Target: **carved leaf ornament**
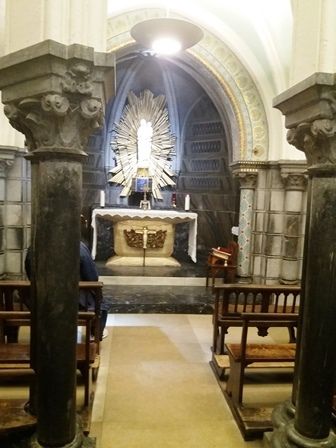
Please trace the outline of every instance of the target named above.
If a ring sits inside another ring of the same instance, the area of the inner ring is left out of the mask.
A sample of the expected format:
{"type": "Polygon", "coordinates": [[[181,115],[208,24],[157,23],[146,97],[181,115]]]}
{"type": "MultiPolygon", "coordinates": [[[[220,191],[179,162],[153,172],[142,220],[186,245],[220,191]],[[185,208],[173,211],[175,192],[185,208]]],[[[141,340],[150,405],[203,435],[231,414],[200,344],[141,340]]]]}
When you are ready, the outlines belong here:
{"type": "Polygon", "coordinates": [[[162,200],[161,188],[175,185],[173,178],[175,174],[171,171],[171,159],[174,154],[175,138],[171,133],[167,108],[165,106],[165,97],[162,95],[155,97],[151,91],[145,90],[138,97],[132,91],[128,94],[126,106],[124,108],[121,119],[115,126],[114,133],[114,137],[111,143],[111,147],[114,152],[116,165],[110,172],[111,176],[109,182],[118,184],[123,186],[120,196],[124,197],[129,195],[132,190],[132,180],[140,175],[138,167],[138,132],[142,120],[151,124],[152,128],[151,148],[148,167],[145,176],[152,177],[152,191],[154,199],[158,200],[162,200]]]}
{"type": "Polygon", "coordinates": [[[15,104],[8,104],[4,106],[4,111],[11,125],[26,136],[26,144],[31,152],[37,149],[52,150],[58,149],[75,153],[85,148],[88,138],[96,128],[102,127],[103,121],[103,107],[101,101],[92,97],[93,91],[93,84],[91,78],[91,67],[83,63],[76,63],[71,65],[60,82],[59,86],[61,93],[52,92],[39,96],[26,98],[15,104]]]}

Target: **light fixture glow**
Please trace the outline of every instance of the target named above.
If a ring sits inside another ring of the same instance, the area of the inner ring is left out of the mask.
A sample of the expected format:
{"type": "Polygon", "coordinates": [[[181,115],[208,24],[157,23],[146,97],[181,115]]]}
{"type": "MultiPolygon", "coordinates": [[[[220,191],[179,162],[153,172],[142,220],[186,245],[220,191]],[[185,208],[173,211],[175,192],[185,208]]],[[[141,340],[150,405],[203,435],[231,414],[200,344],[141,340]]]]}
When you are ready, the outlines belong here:
{"type": "Polygon", "coordinates": [[[176,38],[170,37],[158,37],[158,38],[154,40],[151,47],[153,51],[157,54],[170,55],[177,53],[182,49],[182,45],[180,41],[179,42],[176,38]]]}
{"type": "Polygon", "coordinates": [[[159,18],[155,19],[151,19],[138,23],[131,29],[130,33],[134,40],[148,50],[152,48],[153,50],[153,43],[155,46],[155,52],[163,54],[172,54],[178,51],[187,49],[198,43],[203,37],[203,31],[197,26],[184,20],[171,18],[159,18]],[[157,46],[159,41],[162,42],[164,50],[157,46]],[[168,40],[171,41],[168,46],[168,40]]]}

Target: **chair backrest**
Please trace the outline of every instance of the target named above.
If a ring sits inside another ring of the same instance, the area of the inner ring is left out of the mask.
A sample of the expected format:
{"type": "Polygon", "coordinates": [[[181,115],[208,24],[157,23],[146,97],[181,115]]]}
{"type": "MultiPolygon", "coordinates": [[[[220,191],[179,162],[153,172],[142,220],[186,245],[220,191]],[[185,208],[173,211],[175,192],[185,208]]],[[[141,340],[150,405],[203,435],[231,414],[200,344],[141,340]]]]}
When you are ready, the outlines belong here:
{"type": "Polygon", "coordinates": [[[236,266],[237,264],[239,247],[238,243],[232,240],[231,240],[228,245],[227,248],[231,255],[228,261],[228,265],[236,266]]]}

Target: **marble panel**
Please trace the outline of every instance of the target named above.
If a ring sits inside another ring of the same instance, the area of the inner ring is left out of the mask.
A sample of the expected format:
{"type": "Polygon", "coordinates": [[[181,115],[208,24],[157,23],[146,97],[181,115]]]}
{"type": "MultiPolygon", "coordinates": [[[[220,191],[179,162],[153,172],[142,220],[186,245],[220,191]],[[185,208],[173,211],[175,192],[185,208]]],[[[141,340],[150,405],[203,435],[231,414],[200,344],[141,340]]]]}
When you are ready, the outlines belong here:
{"type": "Polygon", "coordinates": [[[287,191],[285,197],[285,207],[286,211],[291,212],[301,212],[302,208],[303,196],[301,191],[294,191],[290,190],[292,191],[287,191]]]}
{"type": "Polygon", "coordinates": [[[275,211],[282,211],[284,207],[284,191],[282,190],[273,190],[271,191],[270,210],[275,211]]]}
{"type": "Polygon", "coordinates": [[[282,279],[289,282],[294,282],[298,280],[299,266],[299,264],[297,260],[287,260],[287,259],[282,261],[281,276],[282,279]]]}
{"type": "Polygon", "coordinates": [[[266,273],[266,277],[271,278],[279,278],[280,276],[282,261],[282,259],[280,258],[267,258],[267,264],[266,273]]]}
{"type": "Polygon", "coordinates": [[[97,243],[97,249],[96,260],[106,260],[111,257],[115,254],[113,247],[114,234],[113,231],[113,224],[111,221],[102,219],[98,217],[97,220],[97,233],[99,236],[97,243]]]}
{"type": "Polygon", "coordinates": [[[266,208],[266,200],[268,199],[269,193],[267,190],[262,189],[258,189],[255,193],[255,204],[256,210],[265,210],[266,208]]]}
{"type": "Polygon", "coordinates": [[[5,229],[2,227],[0,227],[0,251],[4,251],[5,249],[5,229]]]}
{"type": "Polygon", "coordinates": [[[0,226],[2,227],[4,225],[5,211],[5,206],[1,204],[0,205],[0,226]]]}
{"type": "Polygon", "coordinates": [[[26,225],[31,225],[31,203],[28,203],[24,205],[25,221],[26,225]]]}
{"type": "Polygon", "coordinates": [[[20,202],[23,200],[22,195],[22,183],[20,180],[8,179],[7,182],[7,201],[12,202],[20,202]]]}
{"type": "Polygon", "coordinates": [[[26,178],[32,179],[31,178],[31,164],[29,160],[25,160],[25,164],[26,178]]]}
{"type": "Polygon", "coordinates": [[[10,274],[20,274],[22,271],[22,257],[21,253],[15,252],[7,252],[6,255],[6,272],[10,274]]]}
{"type": "Polygon", "coordinates": [[[200,194],[196,193],[191,195],[191,201],[192,209],[198,212],[198,211],[211,210],[212,212],[219,211],[236,211],[239,197],[233,194],[221,194],[223,193],[215,194],[208,194],[210,193],[200,194]]]}
{"type": "Polygon", "coordinates": [[[19,178],[23,177],[23,164],[24,160],[22,156],[18,156],[16,157],[15,157],[13,165],[10,166],[7,173],[7,178],[10,179],[15,178],[19,178]]]}
{"type": "Polygon", "coordinates": [[[267,176],[267,172],[264,170],[259,170],[258,173],[257,184],[258,188],[264,189],[265,187],[266,189],[267,176]]]}
{"type": "Polygon", "coordinates": [[[271,183],[271,188],[280,188],[282,189],[284,187],[283,182],[280,171],[279,169],[271,169],[270,173],[271,183]]]}
{"type": "Polygon", "coordinates": [[[0,276],[4,274],[5,272],[5,254],[1,253],[0,254],[0,276]]]}
{"type": "Polygon", "coordinates": [[[6,250],[10,250],[14,249],[19,250],[23,248],[23,229],[24,228],[21,227],[17,228],[7,228],[6,231],[6,250]]]}
{"type": "Polygon", "coordinates": [[[231,231],[231,227],[235,225],[236,215],[231,212],[206,211],[202,212],[198,212],[198,246],[204,249],[219,246],[225,246],[232,238],[231,231]]]}
{"type": "Polygon", "coordinates": [[[30,188],[30,180],[27,180],[23,179],[20,181],[21,187],[21,202],[26,203],[28,200],[27,196],[27,192],[28,184],[30,188]]]}
{"type": "Polygon", "coordinates": [[[278,235],[273,235],[267,234],[266,237],[265,254],[268,255],[278,255],[280,256],[282,252],[282,236],[278,235]]]}
{"type": "Polygon", "coordinates": [[[299,235],[300,225],[301,216],[296,214],[294,215],[286,215],[285,222],[285,226],[284,233],[289,236],[295,236],[299,235]]]}
{"type": "Polygon", "coordinates": [[[23,218],[22,207],[21,205],[7,204],[6,209],[6,213],[4,217],[5,223],[7,225],[11,226],[11,225],[15,226],[24,224],[23,223],[23,218]]]}
{"type": "Polygon", "coordinates": [[[267,233],[275,234],[277,233],[281,233],[283,232],[284,218],[282,214],[280,213],[269,213],[267,216],[267,233]]]}
{"type": "Polygon", "coordinates": [[[0,200],[1,202],[5,200],[5,179],[1,178],[0,179],[0,200]]]}
{"type": "Polygon", "coordinates": [[[265,212],[256,212],[255,215],[255,230],[259,232],[263,232],[264,230],[265,220],[266,215],[265,212]]]}
{"type": "Polygon", "coordinates": [[[263,234],[254,234],[253,241],[253,252],[256,254],[262,254],[263,252],[263,246],[262,248],[264,236],[263,234]]]}
{"type": "Polygon", "coordinates": [[[204,288],[204,286],[192,286],[160,285],[159,291],[157,285],[130,285],[126,288],[122,285],[115,285],[111,286],[104,286],[104,297],[110,304],[110,313],[154,313],[158,314],[162,313],[197,314],[212,314],[213,310],[213,296],[210,288],[204,288]]]}
{"type": "Polygon", "coordinates": [[[27,248],[31,245],[31,228],[29,227],[27,227],[23,230],[25,230],[24,235],[24,247],[27,248]]]}
{"type": "Polygon", "coordinates": [[[287,235],[284,239],[284,252],[283,252],[286,257],[293,258],[297,258],[299,253],[300,245],[300,238],[298,237],[287,237],[287,235]]]}
{"type": "Polygon", "coordinates": [[[252,273],[253,277],[258,276],[260,276],[259,277],[263,275],[262,266],[263,257],[259,256],[254,256],[253,259],[253,264],[252,273]]]}

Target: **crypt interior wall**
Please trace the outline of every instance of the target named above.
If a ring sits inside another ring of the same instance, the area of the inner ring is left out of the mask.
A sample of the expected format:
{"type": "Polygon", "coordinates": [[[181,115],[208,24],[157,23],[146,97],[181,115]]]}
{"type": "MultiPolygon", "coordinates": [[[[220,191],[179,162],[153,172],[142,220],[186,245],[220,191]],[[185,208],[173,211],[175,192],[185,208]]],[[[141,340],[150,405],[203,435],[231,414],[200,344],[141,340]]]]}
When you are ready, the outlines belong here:
{"type": "MultiPolygon", "coordinates": [[[[151,203],[153,208],[170,208],[172,204],[172,194],[176,192],[176,203],[178,210],[183,208],[185,195],[189,193],[191,200],[191,210],[197,212],[199,217],[198,238],[198,251],[206,253],[210,247],[227,244],[231,237],[231,227],[238,223],[239,197],[239,187],[229,168],[231,158],[230,138],[227,132],[229,124],[224,122],[222,117],[204,88],[179,66],[166,59],[161,59],[135,51],[123,56],[117,63],[117,94],[109,105],[106,117],[105,162],[105,175],[114,165],[114,155],[109,144],[113,138],[114,126],[120,119],[124,107],[127,102],[127,94],[131,91],[138,95],[148,88],[155,96],[164,94],[169,115],[171,131],[176,137],[176,153],[172,161],[172,168],[176,175],[176,187],[167,187],[163,192],[163,200],[151,203]]],[[[128,206],[130,201],[119,197],[121,187],[113,184],[106,186],[107,205],[116,206],[128,206]]],[[[183,258],[186,248],[183,242],[187,240],[181,225],[182,236],[178,237],[176,250],[181,252],[177,257],[183,258]]],[[[107,246],[111,244],[110,225],[106,223],[106,231],[100,229],[105,237],[107,246]]],[[[101,247],[102,257],[113,255],[101,247]]]]}

